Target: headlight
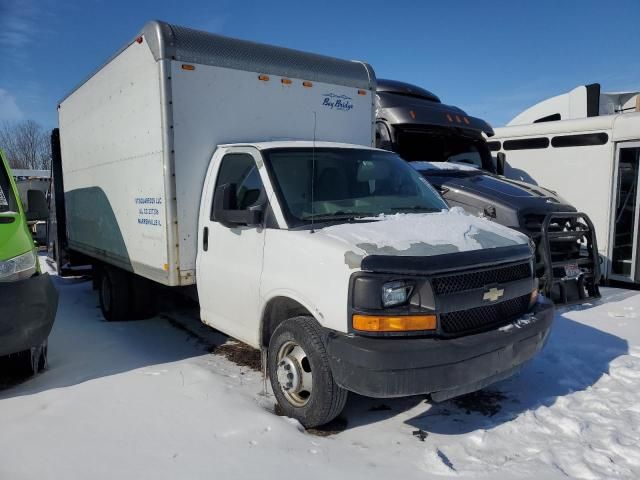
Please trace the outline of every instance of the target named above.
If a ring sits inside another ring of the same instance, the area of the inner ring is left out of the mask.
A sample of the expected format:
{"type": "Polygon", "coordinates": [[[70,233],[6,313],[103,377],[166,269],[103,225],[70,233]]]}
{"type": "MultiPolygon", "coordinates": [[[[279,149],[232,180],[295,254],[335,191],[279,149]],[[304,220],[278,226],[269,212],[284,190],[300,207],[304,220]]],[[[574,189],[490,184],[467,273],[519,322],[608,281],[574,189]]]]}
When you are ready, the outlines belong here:
{"type": "Polygon", "coordinates": [[[383,284],[382,289],[382,302],[384,307],[389,307],[399,305],[406,303],[413,289],[413,284],[403,281],[394,281],[383,284]]]}
{"type": "Polygon", "coordinates": [[[16,281],[31,277],[32,275],[36,273],[36,264],[37,258],[33,251],[30,251],[26,253],[5,261],[0,261],[0,282],[16,281]]]}

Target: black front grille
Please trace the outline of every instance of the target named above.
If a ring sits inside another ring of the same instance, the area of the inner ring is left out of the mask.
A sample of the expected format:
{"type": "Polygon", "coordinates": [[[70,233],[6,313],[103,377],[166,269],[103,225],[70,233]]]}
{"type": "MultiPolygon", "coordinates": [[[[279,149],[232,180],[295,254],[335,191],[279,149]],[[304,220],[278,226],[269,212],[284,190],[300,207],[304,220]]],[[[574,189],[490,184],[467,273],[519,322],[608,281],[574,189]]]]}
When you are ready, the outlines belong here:
{"type": "Polygon", "coordinates": [[[529,295],[524,295],[496,304],[483,306],[465,310],[441,314],[440,319],[442,330],[448,334],[453,334],[466,333],[483,329],[488,328],[500,323],[506,323],[522,315],[528,310],[530,297],[529,295]]]}
{"type": "Polygon", "coordinates": [[[531,277],[531,270],[529,262],[487,270],[465,273],[435,278],[431,281],[435,295],[443,295],[480,288],[490,285],[511,282],[531,277]]]}

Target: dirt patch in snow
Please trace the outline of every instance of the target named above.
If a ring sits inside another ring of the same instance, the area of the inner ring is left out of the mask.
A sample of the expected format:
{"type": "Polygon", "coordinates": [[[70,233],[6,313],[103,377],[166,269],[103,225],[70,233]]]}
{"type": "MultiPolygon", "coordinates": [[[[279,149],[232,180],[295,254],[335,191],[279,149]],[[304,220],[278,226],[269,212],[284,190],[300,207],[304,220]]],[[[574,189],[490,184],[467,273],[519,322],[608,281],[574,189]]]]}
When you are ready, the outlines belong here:
{"type": "Polygon", "coordinates": [[[211,348],[210,352],[217,355],[221,355],[238,365],[248,367],[256,371],[261,371],[261,355],[260,351],[244,343],[233,340],[230,340],[221,345],[211,348]]]}
{"type": "Polygon", "coordinates": [[[495,390],[482,390],[450,400],[457,407],[465,411],[466,414],[477,413],[490,417],[498,413],[502,408],[501,402],[505,400],[507,397],[500,392],[495,390]]]}
{"type": "Polygon", "coordinates": [[[346,430],[348,423],[346,419],[342,417],[338,417],[327,424],[318,427],[307,429],[307,433],[321,437],[325,437],[337,434],[342,432],[346,430]]]}

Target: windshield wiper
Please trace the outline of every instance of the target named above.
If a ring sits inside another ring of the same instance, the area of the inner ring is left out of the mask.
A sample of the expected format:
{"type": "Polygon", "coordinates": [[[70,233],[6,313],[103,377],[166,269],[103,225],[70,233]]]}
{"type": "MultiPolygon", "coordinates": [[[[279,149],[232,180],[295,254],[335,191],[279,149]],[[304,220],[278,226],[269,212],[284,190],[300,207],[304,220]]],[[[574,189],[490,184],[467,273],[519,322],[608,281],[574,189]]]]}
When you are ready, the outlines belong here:
{"type": "Polygon", "coordinates": [[[393,211],[405,211],[416,212],[421,211],[419,212],[429,213],[440,212],[441,210],[442,209],[438,209],[429,207],[413,206],[415,207],[394,207],[390,209],[393,211]]]}
{"type": "Polygon", "coordinates": [[[347,212],[340,211],[330,214],[316,214],[308,216],[301,218],[306,221],[314,220],[350,220],[368,216],[368,214],[364,214],[352,212],[351,213],[347,212]]]}

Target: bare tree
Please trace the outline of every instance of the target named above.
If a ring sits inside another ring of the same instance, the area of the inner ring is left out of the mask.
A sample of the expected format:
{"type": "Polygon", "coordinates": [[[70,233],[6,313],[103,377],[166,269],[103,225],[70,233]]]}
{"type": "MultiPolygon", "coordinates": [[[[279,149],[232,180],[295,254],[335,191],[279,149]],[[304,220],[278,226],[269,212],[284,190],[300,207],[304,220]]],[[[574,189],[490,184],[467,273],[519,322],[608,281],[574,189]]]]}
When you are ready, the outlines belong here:
{"type": "Polygon", "coordinates": [[[49,135],[38,123],[32,120],[27,120],[20,122],[4,122],[0,127],[0,149],[4,150],[11,167],[18,169],[49,169],[51,162],[51,151],[49,135]]]}

